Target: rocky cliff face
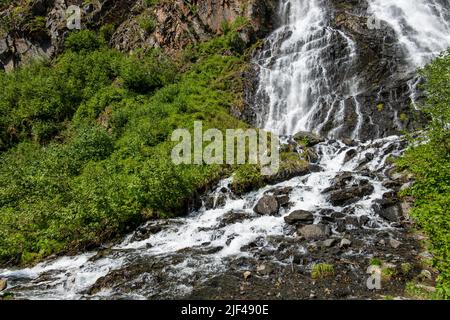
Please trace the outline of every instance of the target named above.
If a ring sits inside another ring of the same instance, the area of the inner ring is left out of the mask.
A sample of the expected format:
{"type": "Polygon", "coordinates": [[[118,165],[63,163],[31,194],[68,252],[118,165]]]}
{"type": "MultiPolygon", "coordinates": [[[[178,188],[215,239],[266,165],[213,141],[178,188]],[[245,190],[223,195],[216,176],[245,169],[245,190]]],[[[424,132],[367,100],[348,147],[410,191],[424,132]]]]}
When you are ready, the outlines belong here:
{"type": "Polygon", "coordinates": [[[293,2],[288,0],[281,3],[278,13],[281,17],[280,24],[276,30],[255,53],[254,63],[247,76],[246,107],[242,116],[249,122],[280,134],[293,134],[301,130],[314,131],[331,138],[357,138],[365,140],[397,134],[403,130],[411,130],[417,123],[411,106],[418,94],[414,87],[417,81],[415,68],[408,65],[407,56],[400,44],[397,34],[386,21],[371,21],[370,1],[350,0],[312,0],[308,2],[293,2]]]}
{"type": "Polygon", "coordinates": [[[170,53],[175,53],[189,44],[200,42],[222,32],[223,26],[241,17],[250,21],[242,30],[241,36],[246,40],[264,35],[271,27],[272,12],[277,0],[209,0],[205,1],[189,0],[160,1],[154,5],[148,5],[146,0],[97,0],[87,3],[81,0],[36,0],[28,1],[16,0],[9,6],[5,6],[0,14],[0,68],[11,69],[23,62],[38,56],[50,57],[62,50],[65,36],[70,32],[67,26],[67,10],[72,4],[81,8],[81,27],[108,32],[111,46],[126,52],[141,48],[145,49],[159,47],[170,53]]]}
{"type": "MultiPolygon", "coordinates": [[[[399,133],[400,130],[412,130],[418,122],[413,118],[421,115],[413,115],[411,106],[415,101],[411,100],[414,82],[418,81],[415,70],[407,64],[405,53],[399,43],[395,32],[385,21],[374,21],[368,9],[368,1],[357,1],[333,0],[334,14],[331,26],[343,32],[351,37],[356,42],[358,58],[355,71],[362,80],[360,102],[364,119],[364,124],[361,128],[360,136],[365,140],[375,137],[383,137],[399,133]]],[[[351,132],[355,128],[357,115],[348,108],[342,132],[351,132]]]]}

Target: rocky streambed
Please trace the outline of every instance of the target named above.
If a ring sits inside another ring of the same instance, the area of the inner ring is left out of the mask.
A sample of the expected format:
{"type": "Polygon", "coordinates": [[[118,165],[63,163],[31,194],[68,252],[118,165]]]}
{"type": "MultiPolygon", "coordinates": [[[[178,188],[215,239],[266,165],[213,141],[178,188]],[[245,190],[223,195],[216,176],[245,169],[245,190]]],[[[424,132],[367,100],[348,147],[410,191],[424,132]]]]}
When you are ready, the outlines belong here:
{"type": "Polygon", "coordinates": [[[432,292],[435,276],[432,270],[424,270],[423,260],[429,257],[421,250],[420,237],[410,232],[411,222],[407,216],[408,202],[397,198],[397,192],[410,182],[407,175],[395,172],[389,160],[402,152],[405,144],[399,137],[391,137],[364,143],[349,141],[327,141],[317,144],[314,148],[317,158],[314,171],[243,195],[235,195],[231,189],[232,178],[221,181],[214,191],[204,196],[202,208],[186,217],[162,221],[150,221],[125,238],[121,243],[71,257],[62,257],[42,263],[32,268],[17,270],[0,270],[0,278],[7,279],[8,286],[5,290],[20,299],[272,299],[379,299],[385,297],[405,297],[405,287],[410,281],[421,282],[423,287],[432,292]],[[377,289],[369,289],[367,282],[375,269],[379,271],[381,286],[377,289]]]}

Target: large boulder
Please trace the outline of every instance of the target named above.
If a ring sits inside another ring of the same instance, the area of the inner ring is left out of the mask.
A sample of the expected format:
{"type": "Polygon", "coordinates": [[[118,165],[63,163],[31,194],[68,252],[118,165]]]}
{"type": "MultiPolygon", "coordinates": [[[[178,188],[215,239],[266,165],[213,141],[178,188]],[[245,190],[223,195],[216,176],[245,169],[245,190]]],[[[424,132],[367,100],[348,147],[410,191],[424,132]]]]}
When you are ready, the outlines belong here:
{"type": "Polygon", "coordinates": [[[398,204],[385,206],[381,201],[378,201],[374,203],[373,207],[372,207],[376,214],[377,214],[384,219],[390,222],[397,222],[399,221],[402,214],[402,210],[400,205],[398,204]]]}
{"type": "Polygon", "coordinates": [[[333,191],[330,193],[329,200],[334,206],[344,206],[358,201],[362,198],[366,196],[371,195],[374,191],[374,187],[369,184],[356,187],[352,187],[333,191]]]}
{"type": "Polygon", "coordinates": [[[318,224],[320,225],[308,225],[300,227],[297,231],[297,233],[305,238],[305,239],[310,240],[317,240],[324,239],[331,235],[331,231],[329,227],[329,226],[318,224]]]}
{"type": "Polygon", "coordinates": [[[302,210],[296,210],[284,218],[285,222],[290,225],[305,224],[312,224],[314,221],[314,216],[311,212],[302,210]]]}
{"type": "Polygon", "coordinates": [[[346,163],[350,161],[351,160],[356,157],[357,153],[358,154],[356,149],[351,149],[347,151],[344,159],[344,163],[346,163]]]}
{"type": "Polygon", "coordinates": [[[261,215],[274,215],[278,214],[280,207],[277,198],[271,195],[264,195],[258,202],[254,208],[254,212],[261,215]]]}

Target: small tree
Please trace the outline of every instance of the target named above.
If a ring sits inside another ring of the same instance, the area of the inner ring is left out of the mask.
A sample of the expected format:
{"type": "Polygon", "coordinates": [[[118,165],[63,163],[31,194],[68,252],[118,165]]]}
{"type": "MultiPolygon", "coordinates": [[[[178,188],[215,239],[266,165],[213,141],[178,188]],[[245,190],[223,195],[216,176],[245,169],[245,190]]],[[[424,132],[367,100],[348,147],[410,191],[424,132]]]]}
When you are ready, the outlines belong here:
{"type": "Polygon", "coordinates": [[[437,58],[420,71],[426,80],[424,87],[427,97],[422,107],[423,111],[430,116],[431,120],[428,129],[428,137],[433,145],[437,148],[442,151],[444,156],[450,155],[450,49],[437,58]]]}

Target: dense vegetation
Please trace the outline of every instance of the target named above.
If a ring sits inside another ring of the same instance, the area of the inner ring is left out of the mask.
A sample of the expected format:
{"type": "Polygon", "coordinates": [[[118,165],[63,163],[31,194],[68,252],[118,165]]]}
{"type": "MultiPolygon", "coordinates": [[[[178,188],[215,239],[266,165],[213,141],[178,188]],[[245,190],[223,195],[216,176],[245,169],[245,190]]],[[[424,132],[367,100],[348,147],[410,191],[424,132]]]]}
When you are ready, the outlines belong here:
{"type": "Polygon", "coordinates": [[[427,97],[422,107],[423,111],[428,115],[431,121],[426,131],[418,138],[412,141],[412,146],[398,163],[401,169],[408,169],[413,173],[418,181],[404,194],[414,197],[415,203],[412,213],[419,225],[429,236],[431,248],[435,256],[435,264],[440,272],[438,293],[441,297],[450,298],[450,158],[450,50],[420,71],[426,80],[424,87],[427,97]]]}
{"type": "Polygon", "coordinates": [[[245,65],[244,45],[232,26],[227,33],[209,42],[187,49],[179,59],[169,59],[159,51],[139,52],[129,56],[108,48],[101,36],[89,31],[81,31],[70,35],[66,42],[66,51],[54,61],[36,61],[11,73],[0,73],[0,198],[0,263],[29,263],[55,253],[69,252],[97,245],[122,234],[147,218],[172,216],[183,213],[196,192],[205,188],[223,175],[229,169],[221,166],[174,166],[169,158],[174,144],[170,140],[171,132],[177,128],[192,127],[195,120],[202,120],[205,127],[225,128],[246,126],[229,114],[229,107],[240,105],[241,79],[237,76],[245,65]]]}

